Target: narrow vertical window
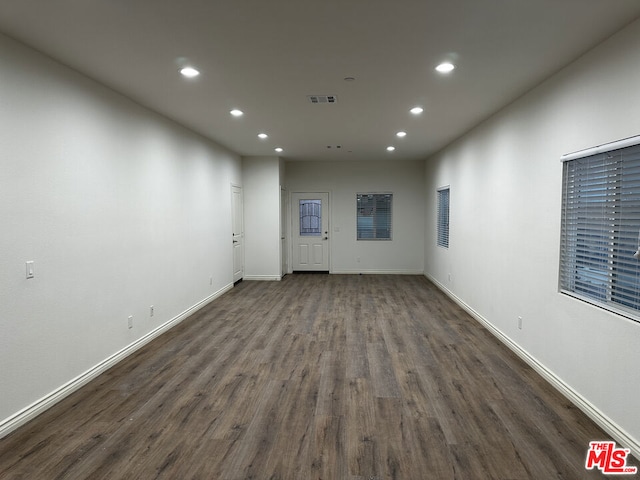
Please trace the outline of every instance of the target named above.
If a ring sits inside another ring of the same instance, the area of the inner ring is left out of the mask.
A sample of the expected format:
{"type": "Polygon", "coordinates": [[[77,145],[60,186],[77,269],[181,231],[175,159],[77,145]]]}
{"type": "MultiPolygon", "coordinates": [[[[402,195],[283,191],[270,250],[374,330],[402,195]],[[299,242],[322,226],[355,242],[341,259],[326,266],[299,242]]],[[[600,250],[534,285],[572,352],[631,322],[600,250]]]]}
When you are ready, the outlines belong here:
{"type": "Polygon", "coordinates": [[[450,192],[450,187],[445,187],[437,190],[437,245],[442,247],[449,248],[449,214],[450,192]]]}
{"type": "Polygon", "coordinates": [[[389,193],[381,194],[357,194],[357,240],[391,240],[392,216],[392,199],[393,195],[389,193]]]}

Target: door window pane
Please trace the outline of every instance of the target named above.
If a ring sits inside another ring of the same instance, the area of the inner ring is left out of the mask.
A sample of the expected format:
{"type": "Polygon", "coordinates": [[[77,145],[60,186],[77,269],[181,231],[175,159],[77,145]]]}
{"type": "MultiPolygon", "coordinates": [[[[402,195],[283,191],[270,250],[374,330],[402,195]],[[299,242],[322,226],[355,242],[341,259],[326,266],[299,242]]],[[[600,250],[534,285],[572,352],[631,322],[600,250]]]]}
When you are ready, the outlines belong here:
{"type": "Polygon", "coordinates": [[[322,203],[320,199],[301,199],[299,202],[299,214],[300,236],[321,236],[322,220],[322,203]]]}

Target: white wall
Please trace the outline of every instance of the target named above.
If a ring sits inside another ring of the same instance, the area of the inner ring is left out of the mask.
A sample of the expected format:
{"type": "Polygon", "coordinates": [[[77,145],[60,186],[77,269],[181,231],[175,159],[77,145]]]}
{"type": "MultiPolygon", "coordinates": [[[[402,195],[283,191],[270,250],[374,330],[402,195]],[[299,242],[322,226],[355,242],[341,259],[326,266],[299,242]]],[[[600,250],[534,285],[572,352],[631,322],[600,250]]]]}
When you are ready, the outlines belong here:
{"type": "Polygon", "coordinates": [[[252,156],[242,158],[242,170],[244,186],[243,191],[244,198],[245,264],[245,279],[254,280],[276,280],[281,278],[280,247],[280,174],[281,161],[279,157],[268,157],[252,156]]]}
{"type": "Polygon", "coordinates": [[[227,288],[232,283],[230,182],[241,183],[240,158],[76,73],[0,35],[0,391],[0,432],[14,414],[53,392],[193,306],[227,288]],[[35,279],[25,280],[25,261],[35,260],[35,279]],[[134,315],[134,329],[127,328],[127,316],[134,315]],[[149,305],[155,305],[155,315],[150,318],[149,305]]]}
{"type": "Polygon", "coordinates": [[[636,60],[640,47],[640,21],[635,23],[583,57],[428,161],[426,165],[427,185],[425,272],[503,334],[565,388],[589,411],[635,450],[636,456],[640,451],[640,347],[640,324],[591,306],[558,292],[562,165],[559,159],[562,154],[640,134],[640,63],[636,60]],[[451,185],[450,249],[436,247],[436,188],[451,185]],[[517,329],[517,316],[523,316],[523,329],[517,329]]]}
{"type": "Polygon", "coordinates": [[[287,162],[285,176],[289,193],[300,192],[329,191],[330,195],[331,224],[330,229],[331,240],[330,269],[332,273],[395,273],[422,274],[424,267],[424,162],[337,162],[287,162]],[[356,193],[389,192],[393,193],[392,216],[392,241],[356,241],[356,193]]]}

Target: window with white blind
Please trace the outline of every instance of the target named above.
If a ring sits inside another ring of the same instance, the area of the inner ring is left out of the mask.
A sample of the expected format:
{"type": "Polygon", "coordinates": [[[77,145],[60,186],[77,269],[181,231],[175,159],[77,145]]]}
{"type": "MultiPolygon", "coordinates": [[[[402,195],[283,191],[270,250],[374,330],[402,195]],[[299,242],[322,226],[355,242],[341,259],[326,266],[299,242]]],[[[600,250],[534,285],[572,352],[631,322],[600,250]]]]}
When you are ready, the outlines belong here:
{"type": "Polygon", "coordinates": [[[640,136],[635,138],[564,156],[560,266],[560,291],[616,312],[640,320],[640,265],[639,257],[640,225],[640,136]]]}
{"type": "Polygon", "coordinates": [[[437,245],[447,248],[449,247],[449,211],[450,187],[445,187],[437,190],[437,245]]]}
{"type": "Polygon", "coordinates": [[[357,194],[357,240],[391,240],[392,224],[392,201],[393,195],[390,193],[366,193],[362,194],[357,194]]]}

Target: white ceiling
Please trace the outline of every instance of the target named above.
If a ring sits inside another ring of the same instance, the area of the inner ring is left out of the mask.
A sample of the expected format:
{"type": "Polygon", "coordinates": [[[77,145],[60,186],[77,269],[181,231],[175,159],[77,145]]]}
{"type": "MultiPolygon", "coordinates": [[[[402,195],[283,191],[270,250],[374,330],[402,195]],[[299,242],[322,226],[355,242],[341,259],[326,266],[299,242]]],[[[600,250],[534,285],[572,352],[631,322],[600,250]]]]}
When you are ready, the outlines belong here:
{"type": "Polygon", "coordinates": [[[289,160],[338,160],[421,159],[427,157],[640,16],[640,0],[0,0],[0,31],[39,50],[156,111],[179,122],[242,155],[275,155],[274,146],[285,148],[281,156],[289,160]],[[184,58],[202,71],[198,78],[186,81],[177,70],[184,58]],[[443,59],[454,59],[457,69],[445,77],[433,69],[443,59]],[[307,95],[337,95],[337,104],[312,105],[307,95]],[[408,110],[417,104],[425,108],[421,116],[412,116],[408,110]],[[240,119],[228,115],[233,107],[246,112],[240,119]],[[399,129],[408,132],[403,140],[394,136],[399,129]],[[270,138],[261,141],[256,135],[263,130],[270,138]],[[395,152],[386,152],[387,145],[396,145],[395,152]]]}

